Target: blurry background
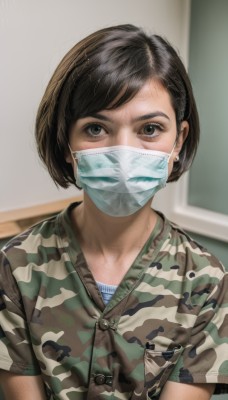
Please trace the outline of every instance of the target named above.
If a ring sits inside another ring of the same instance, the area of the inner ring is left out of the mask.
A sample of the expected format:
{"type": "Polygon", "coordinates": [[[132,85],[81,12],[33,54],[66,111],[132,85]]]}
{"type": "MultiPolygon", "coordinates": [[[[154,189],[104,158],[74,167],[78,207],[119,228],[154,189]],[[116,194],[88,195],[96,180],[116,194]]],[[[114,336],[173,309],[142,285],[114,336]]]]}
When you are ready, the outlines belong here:
{"type": "MultiPolygon", "coordinates": [[[[222,214],[222,219],[227,221],[228,211],[228,131],[227,127],[228,105],[227,97],[228,89],[228,80],[227,76],[228,66],[228,0],[191,0],[191,13],[188,67],[200,116],[201,130],[200,146],[189,175],[188,201],[190,205],[222,214]]],[[[219,257],[228,269],[228,225],[223,240],[213,240],[213,231],[209,233],[211,238],[199,236],[195,233],[191,234],[219,257]]]]}
{"type": "MultiPolygon", "coordinates": [[[[199,108],[202,125],[202,136],[199,152],[189,176],[188,203],[194,206],[218,212],[227,217],[228,213],[228,158],[227,154],[228,138],[226,127],[228,81],[226,77],[228,69],[228,0],[133,0],[116,0],[112,2],[105,0],[0,0],[0,85],[1,89],[0,109],[0,226],[6,214],[17,209],[21,209],[71,197],[78,193],[73,189],[64,190],[57,189],[38,159],[36,152],[33,135],[35,118],[38,105],[47,84],[55,68],[65,53],[79,40],[95,30],[114,24],[131,23],[141,26],[149,32],[163,35],[176,47],[189,71],[199,108]]],[[[213,239],[213,231],[209,236],[190,232],[228,266],[228,232],[226,240],[213,239]]],[[[165,189],[158,198],[156,207],[169,212],[170,194],[169,189],[165,189]]],[[[0,242],[0,247],[5,243],[4,226],[0,242]]],[[[220,396],[220,400],[228,399],[225,395],[220,396]]],[[[173,192],[176,184],[171,184],[173,192]]]]}

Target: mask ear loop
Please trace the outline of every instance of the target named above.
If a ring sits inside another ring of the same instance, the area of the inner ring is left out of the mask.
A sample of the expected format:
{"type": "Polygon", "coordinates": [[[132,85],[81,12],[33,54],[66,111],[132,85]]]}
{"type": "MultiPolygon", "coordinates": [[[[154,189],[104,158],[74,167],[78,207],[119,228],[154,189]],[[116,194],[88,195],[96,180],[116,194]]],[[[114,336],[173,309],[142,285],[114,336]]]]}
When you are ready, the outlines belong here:
{"type": "MultiPolygon", "coordinates": [[[[168,164],[170,160],[170,158],[171,158],[173,153],[176,146],[177,140],[176,140],[170,153],[169,152],[168,160],[168,164]]],[[[178,160],[175,161],[179,161],[179,155],[178,157],[177,155],[178,159],[178,160]]]]}
{"type": "MultiPolygon", "coordinates": [[[[174,150],[177,143],[178,137],[175,141],[173,148],[169,156],[168,161],[168,163],[172,155],[174,150]]],[[[177,154],[174,160],[174,162],[179,162],[180,159],[179,154],[177,154]]],[[[182,128],[181,133],[183,133],[183,129],[182,128]]]]}
{"type": "Polygon", "coordinates": [[[68,145],[70,152],[73,163],[73,169],[75,177],[76,179],[77,173],[77,168],[76,157],[74,157],[73,153],[74,155],[74,153],[71,148],[69,142],[68,145]]]}

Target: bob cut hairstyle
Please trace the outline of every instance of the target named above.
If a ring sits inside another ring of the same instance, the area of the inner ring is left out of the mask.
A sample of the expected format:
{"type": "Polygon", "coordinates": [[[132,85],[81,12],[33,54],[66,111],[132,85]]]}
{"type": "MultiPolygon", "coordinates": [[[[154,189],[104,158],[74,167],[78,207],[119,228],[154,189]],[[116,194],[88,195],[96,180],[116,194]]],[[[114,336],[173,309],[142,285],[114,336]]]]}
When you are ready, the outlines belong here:
{"type": "Polygon", "coordinates": [[[149,79],[154,79],[161,83],[168,92],[176,115],[177,131],[177,138],[180,131],[180,126],[182,121],[186,120],[189,125],[189,132],[179,155],[179,161],[174,163],[173,169],[168,181],[175,181],[190,167],[197,149],[199,138],[199,119],[190,81],[184,66],[179,56],[173,47],[163,38],[157,35],[148,35],[141,29],[132,25],[126,24],[101,29],[85,38],[75,45],[65,56],[56,69],[47,87],[38,109],[35,132],[38,152],[40,157],[46,166],[52,178],[56,184],[66,188],[71,184],[76,184],[72,165],[66,162],[66,155],[69,151],[68,142],[69,131],[73,124],[80,118],[86,117],[105,109],[114,109],[131,100],[149,79]]]}

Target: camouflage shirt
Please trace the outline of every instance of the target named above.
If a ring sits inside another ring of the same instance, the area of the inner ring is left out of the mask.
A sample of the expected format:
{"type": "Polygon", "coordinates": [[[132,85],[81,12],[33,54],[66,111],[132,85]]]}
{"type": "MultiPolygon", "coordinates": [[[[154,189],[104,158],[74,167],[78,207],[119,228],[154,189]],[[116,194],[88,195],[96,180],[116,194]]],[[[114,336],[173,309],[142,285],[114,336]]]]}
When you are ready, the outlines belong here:
{"type": "Polygon", "coordinates": [[[166,380],[188,383],[217,383],[218,392],[227,390],[228,376],[228,322],[227,303],[228,287],[227,276],[218,260],[161,215],[149,239],[120,284],[109,303],[105,306],[95,281],[87,265],[71,225],[70,214],[73,204],[67,210],[37,225],[10,241],[0,253],[0,368],[24,375],[42,374],[47,393],[47,399],[78,400],[132,399],[157,399],[166,380]]]}

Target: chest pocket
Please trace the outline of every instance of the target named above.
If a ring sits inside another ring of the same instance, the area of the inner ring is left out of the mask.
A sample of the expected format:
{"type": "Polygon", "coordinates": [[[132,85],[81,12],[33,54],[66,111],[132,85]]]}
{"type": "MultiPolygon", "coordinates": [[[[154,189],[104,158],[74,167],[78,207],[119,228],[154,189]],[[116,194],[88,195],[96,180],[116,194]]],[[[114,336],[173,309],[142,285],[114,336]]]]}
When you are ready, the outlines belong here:
{"type": "Polygon", "coordinates": [[[150,399],[155,399],[164,385],[167,380],[183,350],[183,347],[179,345],[171,350],[157,351],[150,349],[145,349],[144,357],[145,379],[145,398],[150,399]]]}

